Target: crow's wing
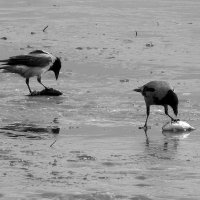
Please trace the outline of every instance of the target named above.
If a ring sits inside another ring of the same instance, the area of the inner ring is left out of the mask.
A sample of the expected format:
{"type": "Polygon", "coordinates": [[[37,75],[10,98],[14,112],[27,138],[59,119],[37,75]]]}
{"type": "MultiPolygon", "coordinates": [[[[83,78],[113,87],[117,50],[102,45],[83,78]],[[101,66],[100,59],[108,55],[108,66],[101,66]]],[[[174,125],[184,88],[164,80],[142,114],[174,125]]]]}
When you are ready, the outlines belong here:
{"type": "Polygon", "coordinates": [[[20,56],[15,56],[8,58],[10,59],[0,61],[0,62],[4,62],[3,65],[14,66],[18,65],[22,65],[30,67],[43,67],[41,68],[45,67],[51,63],[52,61],[51,57],[46,56],[42,56],[26,55],[18,55],[20,56]]]}
{"type": "Polygon", "coordinates": [[[168,82],[162,81],[152,81],[148,83],[143,86],[143,91],[146,95],[147,96],[151,96],[160,100],[166,96],[169,90],[173,90],[172,89],[168,82]]]}

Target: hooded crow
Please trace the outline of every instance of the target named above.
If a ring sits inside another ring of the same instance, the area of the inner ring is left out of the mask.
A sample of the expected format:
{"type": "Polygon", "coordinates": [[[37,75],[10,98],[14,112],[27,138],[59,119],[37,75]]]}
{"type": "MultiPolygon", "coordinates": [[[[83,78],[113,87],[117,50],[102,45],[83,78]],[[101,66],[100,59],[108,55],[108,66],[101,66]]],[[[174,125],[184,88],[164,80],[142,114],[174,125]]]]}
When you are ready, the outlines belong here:
{"type": "Polygon", "coordinates": [[[48,88],[42,84],[41,79],[41,75],[45,72],[49,71],[53,71],[55,74],[56,81],[58,79],[60,68],[61,70],[61,62],[59,58],[54,56],[51,54],[42,50],[35,50],[26,55],[20,55],[11,57],[5,60],[0,60],[0,62],[2,62],[4,66],[0,68],[1,69],[3,69],[3,72],[7,73],[15,73],[20,75],[26,79],[26,83],[31,94],[32,94],[32,92],[29,85],[29,78],[36,76],[37,76],[37,81],[43,86],[44,86],[46,90],[48,88]]]}
{"type": "Polygon", "coordinates": [[[139,92],[144,96],[144,98],[146,105],[146,120],[144,126],[144,128],[147,128],[147,122],[150,112],[150,106],[153,105],[160,105],[164,106],[165,114],[171,118],[171,121],[177,121],[177,119],[175,119],[168,114],[168,104],[172,108],[175,115],[177,116],[178,112],[178,98],[172,87],[166,82],[164,81],[152,81],[136,89],[134,89],[134,91],[139,92]]]}

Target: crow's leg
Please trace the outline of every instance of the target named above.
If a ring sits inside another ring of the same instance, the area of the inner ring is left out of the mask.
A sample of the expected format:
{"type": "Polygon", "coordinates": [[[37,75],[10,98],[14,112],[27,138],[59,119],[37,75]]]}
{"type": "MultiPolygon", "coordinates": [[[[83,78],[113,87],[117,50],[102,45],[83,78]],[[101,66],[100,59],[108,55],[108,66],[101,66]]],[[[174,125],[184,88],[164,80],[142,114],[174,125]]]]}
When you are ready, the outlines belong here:
{"type": "Polygon", "coordinates": [[[26,78],[26,83],[28,87],[30,94],[32,94],[32,92],[29,85],[29,78],[26,78]]]}
{"type": "Polygon", "coordinates": [[[41,77],[39,76],[38,75],[37,80],[45,89],[47,89],[49,88],[45,86],[41,81],[41,77]]]}
{"type": "Polygon", "coordinates": [[[150,112],[150,106],[147,106],[146,104],[146,118],[145,123],[143,127],[139,127],[139,129],[141,129],[148,130],[146,129],[151,128],[147,126],[148,116],[149,118],[150,112]]]}

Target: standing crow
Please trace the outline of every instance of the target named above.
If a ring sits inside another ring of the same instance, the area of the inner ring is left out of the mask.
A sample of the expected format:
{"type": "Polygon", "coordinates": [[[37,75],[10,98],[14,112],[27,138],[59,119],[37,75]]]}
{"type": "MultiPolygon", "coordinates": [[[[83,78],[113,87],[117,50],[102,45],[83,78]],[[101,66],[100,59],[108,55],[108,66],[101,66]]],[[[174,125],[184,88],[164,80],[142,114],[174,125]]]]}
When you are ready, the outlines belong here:
{"type": "Polygon", "coordinates": [[[172,87],[166,82],[164,81],[152,81],[136,89],[134,89],[134,91],[139,92],[144,96],[144,98],[146,105],[146,115],[147,113],[146,120],[144,126],[144,128],[147,128],[147,122],[150,112],[150,106],[153,105],[160,105],[164,106],[165,112],[165,114],[171,118],[171,121],[177,121],[177,119],[175,119],[168,114],[168,104],[173,110],[175,115],[177,116],[178,112],[178,98],[172,87]]]}
{"type": "Polygon", "coordinates": [[[5,66],[1,67],[0,68],[1,69],[3,69],[3,72],[15,73],[20,75],[25,78],[26,78],[26,83],[31,94],[32,94],[32,92],[29,85],[29,78],[35,76],[37,76],[37,81],[47,89],[48,88],[42,84],[41,79],[41,74],[48,71],[53,71],[55,74],[56,79],[58,78],[60,69],[61,69],[61,62],[59,58],[54,56],[51,54],[42,50],[35,50],[26,55],[20,55],[11,57],[8,59],[4,60],[0,60],[5,66]]]}

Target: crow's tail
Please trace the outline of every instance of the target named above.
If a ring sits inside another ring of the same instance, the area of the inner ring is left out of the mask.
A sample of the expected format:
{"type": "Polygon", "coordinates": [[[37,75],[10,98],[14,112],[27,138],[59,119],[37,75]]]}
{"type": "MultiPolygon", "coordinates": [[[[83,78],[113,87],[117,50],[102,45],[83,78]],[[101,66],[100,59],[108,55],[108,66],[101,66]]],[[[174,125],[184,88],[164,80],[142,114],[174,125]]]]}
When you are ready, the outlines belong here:
{"type": "Polygon", "coordinates": [[[0,70],[3,69],[7,68],[8,64],[7,66],[8,60],[0,60],[0,65],[3,65],[1,66],[3,67],[0,66],[0,70]]]}
{"type": "Polygon", "coordinates": [[[4,63],[8,62],[8,59],[4,60],[0,60],[0,62],[4,62],[4,63]]]}

